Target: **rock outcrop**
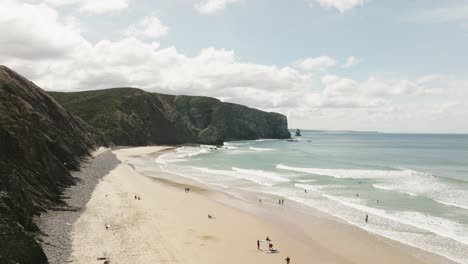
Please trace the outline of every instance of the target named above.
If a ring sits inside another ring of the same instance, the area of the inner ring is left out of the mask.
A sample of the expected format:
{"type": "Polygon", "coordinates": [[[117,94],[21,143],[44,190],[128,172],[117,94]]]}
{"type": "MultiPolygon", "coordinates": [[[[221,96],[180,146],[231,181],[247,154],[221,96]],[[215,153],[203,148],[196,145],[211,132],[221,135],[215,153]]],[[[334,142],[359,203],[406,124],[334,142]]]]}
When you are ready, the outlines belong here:
{"type": "Polygon", "coordinates": [[[47,209],[62,203],[59,198],[64,187],[74,183],[74,179],[70,175],[69,170],[78,170],[81,158],[89,155],[89,151],[97,146],[107,145],[106,139],[96,130],[88,125],[81,119],[71,114],[36,85],[4,66],[0,66],[0,263],[47,263],[47,259],[34,237],[40,232],[32,221],[32,217],[47,209]]]}
{"type": "Polygon", "coordinates": [[[284,115],[266,112],[231,103],[224,103],[215,98],[195,96],[178,96],[146,92],[135,88],[114,88],[112,89],[69,93],[49,92],[53,97],[73,114],[79,116],[89,124],[106,135],[115,145],[124,145],[173,144],[191,143],[214,144],[221,144],[225,141],[234,140],[250,140],[262,138],[290,138],[290,133],[287,128],[287,119],[284,115]]]}

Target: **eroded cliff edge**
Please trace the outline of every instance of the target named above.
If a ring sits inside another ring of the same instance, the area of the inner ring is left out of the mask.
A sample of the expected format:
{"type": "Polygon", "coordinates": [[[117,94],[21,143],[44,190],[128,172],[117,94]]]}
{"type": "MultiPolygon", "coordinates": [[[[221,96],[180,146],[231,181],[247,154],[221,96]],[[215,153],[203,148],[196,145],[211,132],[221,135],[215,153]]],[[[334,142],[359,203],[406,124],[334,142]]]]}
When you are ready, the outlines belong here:
{"type": "Polygon", "coordinates": [[[135,88],[115,88],[111,89],[68,93],[52,92],[48,93],[72,113],[80,117],[105,135],[116,145],[137,146],[155,144],[177,144],[188,143],[221,144],[225,141],[236,140],[250,140],[262,138],[290,138],[290,133],[287,128],[287,118],[281,114],[263,111],[236,104],[222,102],[215,98],[195,96],[178,96],[146,92],[135,88]]]}

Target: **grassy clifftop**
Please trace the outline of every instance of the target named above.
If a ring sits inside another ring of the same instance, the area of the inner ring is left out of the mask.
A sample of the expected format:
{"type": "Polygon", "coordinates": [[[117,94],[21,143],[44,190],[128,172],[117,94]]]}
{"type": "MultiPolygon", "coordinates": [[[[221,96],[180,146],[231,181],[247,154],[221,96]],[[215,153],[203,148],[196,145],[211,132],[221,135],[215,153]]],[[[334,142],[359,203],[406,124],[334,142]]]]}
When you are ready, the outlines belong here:
{"type": "Polygon", "coordinates": [[[90,125],[107,135],[117,133],[120,128],[119,121],[120,123],[122,105],[125,98],[135,95],[141,91],[137,89],[127,88],[116,88],[111,91],[107,90],[86,91],[82,92],[71,93],[49,92],[50,95],[62,105],[66,107],[71,113],[77,114],[90,125]]]}
{"type": "Polygon", "coordinates": [[[277,113],[270,113],[235,104],[224,103],[215,98],[195,96],[177,96],[146,92],[135,88],[113,88],[113,89],[68,93],[49,92],[53,97],[66,108],[106,135],[117,145],[179,144],[186,143],[220,144],[227,140],[242,140],[264,138],[290,138],[287,128],[287,120],[285,116],[277,113]]]}

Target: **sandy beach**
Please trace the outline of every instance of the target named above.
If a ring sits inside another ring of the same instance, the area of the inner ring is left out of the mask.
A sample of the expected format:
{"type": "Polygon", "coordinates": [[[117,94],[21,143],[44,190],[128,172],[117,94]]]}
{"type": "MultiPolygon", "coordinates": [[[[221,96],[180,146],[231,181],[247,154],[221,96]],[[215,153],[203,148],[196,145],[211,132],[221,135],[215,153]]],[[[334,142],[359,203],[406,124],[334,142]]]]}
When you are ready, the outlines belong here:
{"type": "MultiPolygon", "coordinates": [[[[71,241],[72,251],[68,261],[75,263],[103,263],[97,258],[109,258],[112,263],[285,263],[285,257],[291,257],[291,263],[443,263],[444,260],[389,241],[356,228],[321,217],[313,216],[297,220],[297,215],[289,211],[280,211],[275,206],[249,204],[244,206],[250,210],[240,210],[240,206],[225,204],[232,198],[228,198],[221,202],[213,197],[223,196],[202,187],[191,186],[191,192],[184,192],[184,185],[164,180],[158,180],[139,174],[128,161],[131,156],[149,154],[168,149],[168,147],[139,147],[111,151],[120,162],[96,186],[89,201],[79,217],[73,225],[71,241]],[[261,250],[257,250],[257,240],[264,240],[268,235],[279,253],[267,254],[264,250],[268,247],[266,242],[261,242],[261,250]],[[255,206],[259,206],[257,214],[252,212],[255,206]],[[208,214],[212,215],[214,219],[208,219],[208,214]],[[134,196],[141,197],[140,201],[134,196]]],[[[109,151],[101,153],[105,156],[109,151]]]]}

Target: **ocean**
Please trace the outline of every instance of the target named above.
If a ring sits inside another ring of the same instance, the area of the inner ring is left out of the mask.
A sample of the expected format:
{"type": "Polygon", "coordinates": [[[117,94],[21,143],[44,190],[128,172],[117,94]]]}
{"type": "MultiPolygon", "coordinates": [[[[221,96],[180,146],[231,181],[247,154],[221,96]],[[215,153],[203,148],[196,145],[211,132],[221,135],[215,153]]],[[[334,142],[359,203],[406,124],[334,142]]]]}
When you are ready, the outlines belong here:
{"type": "Polygon", "coordinates": [[[245,192],[258,194],[258,198],[280,197],[326,213],[365,230],[445,257],[459,263],[468,263],[468,135],[418,134],[351,133],[303,131],[297,142],[282,140],[263,140],[227,142],[223,148],[215,149],[209,146],[191,147],[180,147],[174,152],[164,154],[156,158],[150,156],[140,157],[135,164],[141,172],[150,174],[156,170],[162,170],[201,182],[219,190],[238,196],[245,192]],[[369,215],[369,223],[365,222],[365,215],[369,215]]]}

